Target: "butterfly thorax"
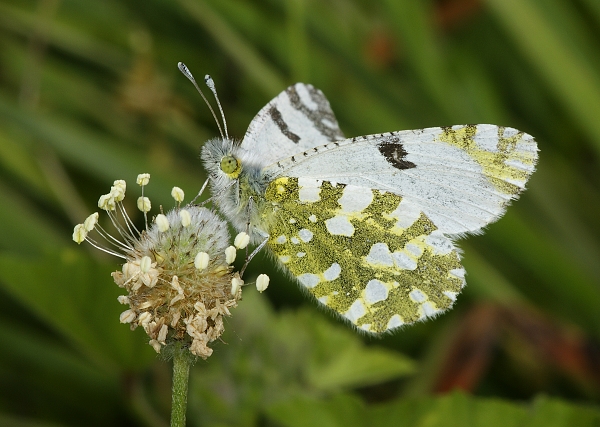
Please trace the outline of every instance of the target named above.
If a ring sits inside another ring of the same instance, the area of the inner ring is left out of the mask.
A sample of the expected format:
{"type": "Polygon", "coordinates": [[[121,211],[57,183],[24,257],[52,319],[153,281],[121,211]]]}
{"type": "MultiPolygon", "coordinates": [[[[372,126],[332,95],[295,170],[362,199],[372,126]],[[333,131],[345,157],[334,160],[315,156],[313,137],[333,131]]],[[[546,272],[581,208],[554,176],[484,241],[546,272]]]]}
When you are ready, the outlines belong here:
{"type": "Polygon", "coordinates": [[[248,225],[252,243],[262,242],[268,234],[268,227],[261,212],[265,212],[266,204],[271,205],[265,199],[264,194],[268,183],[262,175],[261,168],[253,157],[231,140],[218,138],[208,141],[203,148],[201,156],[209,175],[211,190],[215,203],[223,215],[227,217],[238,231],[247,231],[248,225]]]}

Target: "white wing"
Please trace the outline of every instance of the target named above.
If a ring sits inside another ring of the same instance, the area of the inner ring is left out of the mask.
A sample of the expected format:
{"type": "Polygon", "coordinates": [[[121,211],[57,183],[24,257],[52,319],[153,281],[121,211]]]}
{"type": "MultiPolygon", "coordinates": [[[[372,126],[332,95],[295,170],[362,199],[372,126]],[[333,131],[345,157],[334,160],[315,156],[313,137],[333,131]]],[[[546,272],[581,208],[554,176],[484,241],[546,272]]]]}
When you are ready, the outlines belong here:
{"type": "Polygon", "coordinates": [[[461,126],[404,131],[354,138],[313,148],[266,167],[262,172],[270,179],[280,176],[319,179],[388,191],[403,196],[408,207],[412,204],[420,208],[444,234],[458,234],[477,231],[500,217],[511,200],[517,198],[534,169],[537,158],[537,146],[532,136],[512,128],[489,125],[467,125],[461,126]]]}
{"type": "Polygon", "coordinates": [[[277,161],[291,156],[296,153],[327,143],[344,139],[334,114],[331,109],[329,103],[322,92],[311,85],[300,83],[289,87],[261,109],[252,121],[241,144],[242,148],[259,159],[263,165],[268,165],[277,161]]]}

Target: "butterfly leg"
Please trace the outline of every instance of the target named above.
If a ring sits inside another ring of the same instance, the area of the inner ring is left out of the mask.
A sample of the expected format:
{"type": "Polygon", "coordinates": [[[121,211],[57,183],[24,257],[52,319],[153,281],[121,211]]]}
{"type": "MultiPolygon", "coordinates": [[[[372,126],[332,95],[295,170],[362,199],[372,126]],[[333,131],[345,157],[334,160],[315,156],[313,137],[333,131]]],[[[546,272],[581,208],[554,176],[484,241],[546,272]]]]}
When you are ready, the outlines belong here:
{"type": "MultiPolygon", "coordinates": [[[[208,184],[210,178],[207,178],[201,188],[197,195],[194,198],[189,204],[192,205],[198,197],[200,197],[204,191],[208,184]]],[[[212,197],[208,199],[209,201],[212,197]]],[[[207,201],[203,202],[206,203],[207,201]]]]}
{"type": "MultiPolygon", "coordinates": [[[[201,202],[198,206],[203,206],[212,201],[215,200],[219,199],[222,194],[235,184],[235,182],[232,182],[226,186],[223,190],[217,193],[205,200],[201,202]]],[[[196,197],[190,202],[190,206],[198,197],[200,197],[208,183],[210,178],[208,178],[203,185],[200,191],[196,197]]]]}
{"type": "MultiPolygon", "coordinates": [[[[251,217],[254,209],[254,199],[251,195],[248,199],[248,202],[246,208],[246,217],[247,215],[245,231],[249,236],[250,234],[251,217]]],[[[248,246],[246,246],[246,261],[248,261],[248,246]]]]}
{"type": "MultiPolygon", "coordinates": [[[[245,230],[246,234],[250,235],[251,216],[254,206],[254,200],[251,195],[248,200],[248,203],[246,207],[246,212],[247,218],[245,230]]],[[[245,263],[241,271],[241,275],[246,268],[252,258],[255,254],[256,250],[249,256],[248,251],[248,246],[246,246],[246,256],[245,263]]],[[[265,244],[262,241],[258,248],[262,248],[265,244]]]]}
{"type": "Polygon", "coordinates": [[[250,262],[254,257],[267,243],[269,239],[269,235],[266,235],[264,239],[254,250],[246,259],[245,263],[240,272],[240,277],[242,277],[245,270],[250,262]]]}

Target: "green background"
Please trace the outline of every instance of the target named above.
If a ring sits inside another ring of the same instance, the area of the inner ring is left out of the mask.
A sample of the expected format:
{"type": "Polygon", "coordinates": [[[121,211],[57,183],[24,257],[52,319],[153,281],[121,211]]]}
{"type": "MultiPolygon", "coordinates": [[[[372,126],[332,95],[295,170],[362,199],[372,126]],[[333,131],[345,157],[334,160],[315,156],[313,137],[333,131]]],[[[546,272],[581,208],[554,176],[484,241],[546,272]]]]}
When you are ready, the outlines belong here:
{"type": "Polygon", "coordinates": [[[600,3],[596,0],[287,0],[145,0],[0,0],[0,426],[167,426],[170,406],[170,364],[156,357],[143,332],[118,323],[118,289],[108,274],[118,268],[118,260],[71,241],[72,225],[83,221],[116,178],[129,183],[128,209],[134,212],[136,174],[146,172],[153,176],[147,191],[155,206],[171,207],[170,187],[180,185],[189,200],[206,178],[198,157],[202,142],[219,134],[203,101],[175,65],[183,60],[200,79],[206,72],[214,77],[232,135],[241,139],[254,113],[288,85],[298,81],[314,84],[326,94],[346,136],[465,123],[491,123],[515,127],[535,136],[540,148],[539,166],[523,196],[485,234],[461,240],[468,285],[450,313],[378,339],[358,334],[315,305],[262,254],[251,263],[247,280],[263,272],[271,275],[271,286],[262,296],[249,286],[210,359],[198,362],[192,371],[188,426],[265,425],[541,426],[600,425],[600,362],[600,3]]]}

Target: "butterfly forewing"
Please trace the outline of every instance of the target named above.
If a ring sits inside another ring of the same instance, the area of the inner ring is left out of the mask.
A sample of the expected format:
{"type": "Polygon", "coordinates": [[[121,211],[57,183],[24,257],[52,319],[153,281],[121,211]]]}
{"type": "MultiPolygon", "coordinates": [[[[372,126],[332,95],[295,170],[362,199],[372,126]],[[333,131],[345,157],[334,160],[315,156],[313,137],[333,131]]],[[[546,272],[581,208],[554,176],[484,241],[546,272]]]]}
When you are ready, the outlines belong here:
{"type": "Polygon", "coordinates": [[[408,199],[421,207],[423,211],[445,235],[479,231],[484,226],[498,219],[503,213],[510,201],[518,196],[534,169],[537,158],[537,146],[531,136],[511,128],[504,128],[492,125],[468,125],[449,128],[433,128],[410,131],[404,131],[354,138],[328,144],[295,155],[293,159],[285,159],[266,168],[264,174],[275,177],[281,175],[325,180],[388,191],[408,199]]]}
{"type": "Polygon", "coordinates": [[[264,107],[259,112],[252,121],[242,142],[241,147],[254,155],[265,165],[271,164],[316,146],[322,145],[332,141],[343,140],[344,138],[329,103],[321,91],[310,85],[297,83],[281,93],[264,107]]]}

